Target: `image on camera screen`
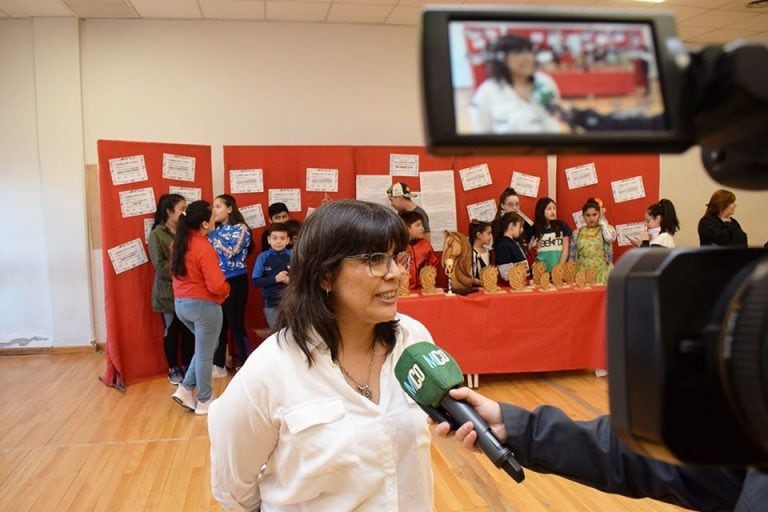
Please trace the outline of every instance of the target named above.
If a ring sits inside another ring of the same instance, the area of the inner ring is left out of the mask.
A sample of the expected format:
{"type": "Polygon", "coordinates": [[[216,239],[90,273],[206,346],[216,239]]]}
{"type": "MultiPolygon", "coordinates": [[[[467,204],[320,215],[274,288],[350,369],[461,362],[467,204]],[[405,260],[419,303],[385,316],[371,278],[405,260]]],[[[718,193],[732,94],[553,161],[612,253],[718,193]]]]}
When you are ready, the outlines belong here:
{"type": "Polygon", "coordinates": [[[651,25],[647,23],[532,21],[464,21],[449,22],[449,46],[456,133],[460,135],[543,134],[574,134],[614,129],[626,120],[645,120],[641,128],[652,131],[668,129],[651,25]]]}

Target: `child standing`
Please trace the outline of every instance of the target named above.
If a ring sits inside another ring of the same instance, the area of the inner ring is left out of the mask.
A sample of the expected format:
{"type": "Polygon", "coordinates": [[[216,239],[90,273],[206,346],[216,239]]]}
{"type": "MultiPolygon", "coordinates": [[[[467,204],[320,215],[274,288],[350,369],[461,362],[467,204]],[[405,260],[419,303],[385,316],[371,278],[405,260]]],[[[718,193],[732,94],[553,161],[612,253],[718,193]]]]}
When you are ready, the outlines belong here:
{"type": "MultiPolygon", "coordinates": [[[[290,218],[289,210],[286,204],[281,202],[277,202],[269,205],[268,210],[269,221],[271,224],[278,223],[286,223],[290,218]]],[[[268,242],[269,230],[267,229],[263,232],[261,241],[262,245],[262,251],[267,251],[270,247],[268,242]]]]}
{"type": "Polygon", "coordinates": [[[509,272],[514,265],[519,264],[524,264],[528,266],[525,254],[518,240],[523,232],[525,222],[522,216],[514,212],[508,212],[501,216],[498,225],[503,235],[495,243],[495,257],[499,272],[499,274],[505,281],[509,281],[509,272]]]}
{"type": "Polygon", "coordinates": [[[565,263],[568,259],[570,240],[572,233],[566,222],[557,219],[556,201],[548,197],[538,199],[535,209],[534,232],[534,238],[529,244],[529,250],[536,252],[535,261],[543,261],[546,265],[546,272],[550,272],[556,263],[565,263]]]}
{"type": "Polygon", "coordinates": [[[596,283],[606,285],[609,274],[613,267],[612,258],[612,244],[616,237],[616,229],[609,224],[604,216],[604,210],[600,202],[593,198],[589,198],[583,206],[582,211],[585,225],[574,232],[571,243],[571,259],[575,260],[577,272],[593,267],[596,271],[596,283]]]}
{"type": "Polygon", "coordinates": [[[409,289],[415,289],[419,288],[418,274],[420,270],[426,266],[436,266],[438,263],[438,259],[429,241],[425,239],[425,230],[421,214],[415,211],[402,211],[400,216],[408,227],[410,240],[408,246],[408,252],[410,253],[409,282],[409,289]]]}
{"type": "Polygon", "coordinates": [[[183,196],[176,194],[164,194],[159,198],[152,231],[148,240],[150,256],[155,272],[151,297],[153,310],[162,313],[164,328],[164,351],[168,366],[168,378],[171,384],[178,385],[183,379],[194,352],[194,335],[181,321],[175,313],[172,280],[170,269],[170,246],[173,241],[179,218],[186,209],[186,202],[183,196]],[[179,360],[179,348],[181,348],[181,360],[179,360]]]}
{"type": "Polygon", "coordinates": [[[252,275],[252,279],[255,286],[261,288],[264,300],[264,315],[271,331],[277,323],[278,308],[281,296],[289,281],[288,271],[291,255],[291,250],[287,248],[289,243],[288,228],[282,223],[274,223],[267,228],[267,238],[270,248],[259,255],[255,264],[252,275]]]}
{"type": "Polygon", "coordinates": [[[223,322],[217,349],[214,355],[213,378],[226,377],[227,373],[225,367],[227,336],[229,330],[240,362],[235,363],[235,367],[242,366],[248,355],[248,339],[245,328],[245,310],[249,287],[245,259],[251,251],[251,235],[250,230],[237,206],[235,198],[227,193],[216,197],[213,204],[214,219],[217,227],[208,236],[219,257],[219,264],[230,286],[230,294],[222,304],[223,322]]]}
{"type": "Polygon", "coordinates": [[[493,237],[491,224],[487,222],[472,220],[468,228],[470,246],[472,246],[472,284],[475,286],[481,286],[480,273],[482,269],[491,264],[491,252],[487,249],[493,242],[493,237]]]}

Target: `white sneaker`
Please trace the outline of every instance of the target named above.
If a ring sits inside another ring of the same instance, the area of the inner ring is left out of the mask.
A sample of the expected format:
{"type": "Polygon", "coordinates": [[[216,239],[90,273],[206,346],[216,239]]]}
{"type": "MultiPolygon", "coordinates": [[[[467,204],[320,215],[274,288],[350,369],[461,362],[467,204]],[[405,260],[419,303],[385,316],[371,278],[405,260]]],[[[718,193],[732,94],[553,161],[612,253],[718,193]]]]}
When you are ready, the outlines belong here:
{"type": "Polygon", "coordinates": [[[194,412],[197,415],[207,415],[210,404],[213,402],[214,398],[213,396],[204,402],[197,400],[196,405],[194,412]]]}
{"type": "Polygon", "coordinates": [[[212,375],[212,379],[218,379],[227,377],[228,375],[226,368],[215,365],[213,365],[212,375]]]}
{"type": "Polygon", "coordinates": [[[178,384],[176,391],[172,394],[172,399],[178,403],[183,407],[189,410],[194,411],[196,410],[196,401],[194,395],[194,391],[187,388],[182,384],[178,384]]]}

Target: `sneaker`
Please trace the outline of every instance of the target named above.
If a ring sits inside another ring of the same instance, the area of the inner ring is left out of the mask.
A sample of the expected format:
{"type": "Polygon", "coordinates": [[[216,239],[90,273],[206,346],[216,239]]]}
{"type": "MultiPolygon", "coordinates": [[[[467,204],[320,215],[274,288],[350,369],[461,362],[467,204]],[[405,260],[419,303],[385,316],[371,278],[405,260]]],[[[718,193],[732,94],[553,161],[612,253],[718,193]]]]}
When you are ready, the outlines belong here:
{"type": "Polygon", "coordinates": [[[195,399],[193,390],[188,389],[183,385],[178,385],[177,389],[172,396],[172,399],[178,403],[183,407],[191,411],[195,411],[196,409],[197,403],[195,399]]]}
{"type": "Polygon", "coordinates": [[[212,379],[218,379],[227,377],[228,375],[226,368],[215,365],[213,365],[212,375],[212,379]]]}
{"type": "Polygon", "coordinates": [[[183,381],[184,375],[179,368],[175,367],[168,370],[168,378],[169,382],[173,385],[179,385],[183,381]]]}
{"type": "Polygon", "coordinates": [[[203,402],[198,400],[195,407],[194,412],[197,415],[207,415],[210,404],[213,402],[214,398],[212,397],[207,400],[208,401],[203,402]]]}

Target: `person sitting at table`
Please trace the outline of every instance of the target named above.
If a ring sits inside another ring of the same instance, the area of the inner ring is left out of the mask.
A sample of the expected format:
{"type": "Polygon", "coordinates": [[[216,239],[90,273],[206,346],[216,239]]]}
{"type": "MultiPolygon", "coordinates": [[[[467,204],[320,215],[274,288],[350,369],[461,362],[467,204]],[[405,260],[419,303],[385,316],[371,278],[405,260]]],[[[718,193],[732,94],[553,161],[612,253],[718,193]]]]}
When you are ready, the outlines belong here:
{"type": "Polygon", "coordinates": [[[480,273],[482,269],[491,264],[492,254],[489,248],[493,241],[493,237],[491,225],[487,222],[475,220],[471,220],[469,225],[468,234],[469,242],[472,247],[472,265],[471,269],[473,286],[481,286],[480,273]]]}
{"type": "Polygon", "coordinates": [[[516,35],[506,35],[499,38],[488,50],[487,72],[489,76],[476,90],[469,102],[469,110],[471,133],[481,134],[488,133],[559,133],[564,131],[558,119],[554,113],[559,111],[560,95],[558,86],[550,76],[536,70],[536,61],[532,44],[529,39],[516,35]]]}
{"type": "Polygon", "coordinates": [[[509,272],[514,265],[519,264],[523,264],[528,267],[526,255],[518,241],[523,229],[524,220],[518,213],[512,212],[508,212],[501,217],[500,226],[503,230],[503,234],[497,242],[494,250],[496,264],[498,268],[499,274],[505,281],[509,281],[509,272]]]}
{"type": "Polygon", "coordinates": [[[424,238],[424,227],[422,217],[417,211],[406,211],[399,214],[408,227],[409,235],[409,241],[407,249],[410,254],[409,283],[409,289],[416,289],[420,288],[420,283],[418,277],[420,270],[427,266],[437,266],[439,261],[430,242],[424,238]]]}

